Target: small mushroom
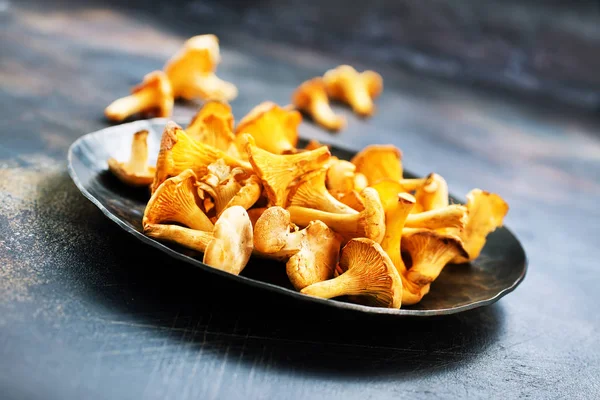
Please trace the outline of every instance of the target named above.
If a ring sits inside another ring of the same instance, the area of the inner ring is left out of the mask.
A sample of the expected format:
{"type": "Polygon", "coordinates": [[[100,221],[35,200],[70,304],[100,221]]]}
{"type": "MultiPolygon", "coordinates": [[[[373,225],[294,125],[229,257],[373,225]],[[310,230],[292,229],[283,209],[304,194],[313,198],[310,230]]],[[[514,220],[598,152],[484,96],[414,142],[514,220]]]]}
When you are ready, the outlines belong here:
{"type": "Polygon", "coordinates": [[[467,214],[466,223],[464,229],[461,233],[453,229],[453,233],[458,235],[462,240],[468,255],[467,257],[459,255],[452,260],[453,263],[463,263],[474,260],[478,257],[486,242],[487,236],[492,232],[503,225],[503,220],[509,210],[509,206],[498,194],[492,193],[478,189],[473,189],[467,195],[467,214]]]}
{"type": "Polygon", "coordinates": [[[289,278],[294,287],[299,290],[311,284],[332,278],[335,267],[337,263],[341,243],[338,235],[320,221],[312,221],[306,228],[299,230],[290,220],[290,214],[285,209],[276,206],[266,209],[256,223],[254,229],[254,249],[263,256],[280,260],[287,260],[286,271],[289,278]]]}
{"type": "Polygon", "coordinates": [[[407,229],[402,233],[401,250],[404,262],[407,268],[406,277],[409,280],[419,286],[427,285],[434,281],[439,275],[444,267],[455,257],[469,257],[460,239],[456,236],[443,234],[427,229],[407,229]]]}
{"type": "Polygon", "coordinates": [[[196,114],[186,128],[186,133],[195,140],[214,147],[225,152],[234,157],[241,158],[235,142],[235,136],[233,132],[234,119],[230,105],[224,102],[216,100],[212,100],[205,103],[196,114]]]}
{"type": "Polygon", "coordinates": [[[252,166],[247,162],[231,156],[225,152],[214,147],[197,141],[193,139],[175,122],[169,121],[165,126],[162,137],[157,161],[155,177],[151,188],[152,192],[168,177],[176,175],[186,169],[191,169],[199,176],[206,174],[208,165],[215,162],[219,159],[223,159],[228,166],[233,167],[239,167],[252,174],[252,166]]]}
{"type": "Polygon", "coordinates": [[[129,160],[125,162],[119,161],[112,157],[107,160],[109,169],[117,178],[126,184],[137,187],[142,186],[147,186],[151,184],[153,180],[155,172],[155,167],[148,165],[148,149],[147,142],[148,130],[142,130],[134,133],[131,145],[131,151],[129,160]]]}
{"type": "Polygon", "coordinates": [[[244,147],[249,157],[249,161],[254,168],[254,170],[261,180],[268,199],[271,206],[275,205],[284,207],[286,203],[290,185],[297,179],[304,174],[323,167],[330,157],[330,152],[328,148],[324,146],[314,150],[288,155],[277,155],[258,147],[255,142],[253,136],[243,133],[242,138],[245,143],[244,147]]]}
{"type": "Polygon", "coordinates": [[[123,97],[113,101],[110,105],[105,108],[105,115],[109,120],[117,122],[123,121],[130,116],[141,113],[147,116],[163,117],[167,117],[171,115],[173,109],[174,103],[173,91],[168,77],[161,71],[154,71],[145,75],[141,83],[133,87],[129,96],[123,97]]]}
{"type": "Polygon", "coordinates": [[[332,279],[310,285],[301,290],[301,293],[326,299],[348,295],[353,300],[370,306],[394,308],[400,308],[402,303],[402,296],[403,288],[401,278],[389,257],[378,243],[366,238],[357,238],[349,241],[342,250],[339,263],[340,275],[332,279]]]}
{"type": "Polygon", "coordinates": [[[428,211],[445,207],[449,205],[448,186],[444,178],[437,174],[433,173],[428,176],[423,184],[416,189],[415,197],[417,202],[421,207],[423,211],[428,211]]]}
{"type": "Polygon", "coordinates": [[[329,101],[323,80],[320,76],[302,83],[294,92],[292,96],[292,102],[294,106],[310,115],[318,124],[327,129],[333,131],[338,131],[344,128],[346,124],[346,120],[343,116],[339,116],[334,113],[330,106],[329,101]]]}
{"type": "Polygon", "coordinates": [[[180,50],[169,59],[163,69],[168,76],[172,84],[175,97],[190,100],[194,99],[231,101],[237,97],[238,91],[235,85],[219,78],[215,73],[217,65],[220,61],[220,52],[218,38],[214,35],[208,34],[195,36],[187,40],[180,50]]]}
{"type": "Polygon", "coordinates": [[[292,222],[302,227],[307,226],[311,221],[320,220],[340,235],[347,241],[353,238],[364,237],[371,239],[376,242],[380,243],[385,233],[385,214],[377,193],[374,189],[367,187],[361,194],[364,200],[365,206],[364,210],[358,213],[348,214],[341,214],[321,211],[309,208],[296,206],[291,206],[287,208],[292,218],[292,222]]]}
{"type": "Polygon", "coordinates": [[[367,146],[354,156],[351,161],[356,167],[356,172],[364,174],[364,175],[371,186],[382,179],[392,179],[398,181],[402,178],[403,172],[402,161],[402,153],[398,148],[392,145],[383,145],[376,144],[367,146]]]}
{"type": "Polygon", "coordinates": [[[404,227],[411,210],[415,203],[415,199],[412,195],[405,193],[396,194],[396,199],[393,205],[389,205],[385,212],[385,234],[381,243],[382,247],[387,253],[400,274],[402,275],[407,271],[401,257],[401,240],[404,227]]]}
{"type": "Polygon", "coordinates": [[[274,154],[291,153],[295,151],[298,140],[298,127],[302,120],[302,116],[298,111],[284,108],[270,101],[265,101],[252,109],[239,123],[235,130],[238,140],[239,147],[243,148],[243,143],[242,134],[248,134],[252,135],[258,147],[274,154]]]}
{"type": "Polygon", "coordinates": [[[361,116],[366,117],[373,115],[375,111],[375,107],[373,100],[378,97],[383,89],[383,80],[380,74],[373,71],[365,71],[362,73],[357,72],[354,68],[348,65],[341,65],[326,72],[323,77],[327,92],[330,97],[346,103],[350,105],[355,113],[361,116]]]}
{"type": "Polygon", "coordinates": [[[311,208],[328,212],[346,214],[357,214],[358,212],[350,207],[342,203],[330,194],[325,185],[326,172],[325,168],[321,168],[302,175],[299,180],[290,190],[287,201],[287,206],[297,206],[311,208]]]}
{"type": "Polygon", "coordinates": [[[211,231],[213,227],[212,223],[199,206],[200,201],[195,187],[196,175],[191,169],[187,169],[176,176],[165,180],[155,191],[146,205],[142,221],[144,226],[149,224],[172,223],[178,223],[193,229],[207,231],[211,231]]]}
{"type": "Polygon", "coordinates": [[[410,214],[407,219],[406,223],[406,227],[417,228],[438,229],[453,228],[463,229],[467,220],[467,208],[462,205],[450,205],[445,207],[423,212],[410,214]]]}
{"type": "Polygon", "coordinates": [[[172,242],[196,251],[203,252],[203,263],[212,267],[237,275],[245,268],[253,251],[253,235],[252,226],[246,210],[239,206],[233,206],[223,212],[211,232],[207,232],[174,225],[150,224],[144,226],[144,233],[148,236],[161,240],[172,242]]]}
{"type": "Polygon", "coordinates": [[[233,169],[225,163],[223,159],[219,159],[207,167],[208,173],[198,180],[196,184],[200,198],[204,200],[207,195],[211,197],[214,203],[215,212],[217,219],[223,211],[235,205],[241,206],[245,209],[248,209],[254,205],[259,198],[261,193],[261,186],[260,181],[256,175],[247,176],[247,172],[238,167],[233,169]]]}

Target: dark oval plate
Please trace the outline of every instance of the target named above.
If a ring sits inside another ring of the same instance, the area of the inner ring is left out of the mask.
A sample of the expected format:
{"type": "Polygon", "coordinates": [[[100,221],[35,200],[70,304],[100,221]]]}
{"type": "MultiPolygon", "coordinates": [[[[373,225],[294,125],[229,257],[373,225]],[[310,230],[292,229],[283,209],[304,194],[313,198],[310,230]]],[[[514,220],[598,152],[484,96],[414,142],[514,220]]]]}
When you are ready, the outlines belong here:
{"type": "MultiPolygon", "coordinates": [[[[260,259],[251,259],[239,277],[211,267],[201,262],[201,254],[182,247],[161,242],[146,236],[142,232],[142,217],[149,194],[146,189],[133,189],[122,184],[108,171],[107,160],[111,157],[121,160],[128,159],[133,132],[144,129],[148,130],[149,163],[155,163],[163,128],[168,119],[158,118],[136,121],[106,128],[81,137],[71,145],[68,155],[68,166],[69,174],[80,191],[111,220],[141,241],[163,251],[174,258],[190,263],[208,272],[251,285],[259,289],[265,289],[305,301],[322,304],[328,306],[370,313],[404,316],[425,316],[451,314],[491,304],[515,289],[525,277],[527,266],[524,250],[515,236],[507,228],[500,228],[488,236],[487,243],[479,258],[469,265],[448,265],[431,287],[430,293],[416,305],[398,309],[376,308],[349,303],[339,300],[327,300],[305,295],[294,290],[288,280],[282,264],[268,265],[274,263],[260,259]]],[[[353,152],[331,146],[332,154],[348,160],[353,156],[353,152]]],[[[188,122],[180,122],[183,127],[188,122]]],[[[412,175],[405,172],[406,177],[412,175]]]]}

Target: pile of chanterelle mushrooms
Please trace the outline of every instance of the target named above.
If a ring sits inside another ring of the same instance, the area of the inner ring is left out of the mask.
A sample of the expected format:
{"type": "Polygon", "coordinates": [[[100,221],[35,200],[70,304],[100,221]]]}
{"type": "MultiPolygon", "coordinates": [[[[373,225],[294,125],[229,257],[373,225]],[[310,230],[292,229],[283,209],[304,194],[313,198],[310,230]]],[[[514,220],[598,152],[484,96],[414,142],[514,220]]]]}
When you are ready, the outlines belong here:
{"type": "MultiPolygon", "coordinates": [[[[303,148],[298,147],[298,127],[303,117],[296,109],[267,102],[259,104],[235,125],[234,117],[226,98],[206,101],[185,129],[171,120],[165,126],[156,165],[148,165],[147,131],[134,132],[129,161],[108,160],[109,169],[126,184],[149,187],[151,194],[143,215],[143,231],[150,237],[202,252],[204,264],[239,275],[252,257],[276,259],[284,263],[292,286],[303,294],[326,298],[342,297],[349,301],[372,306],[397,308],[418,303],[430,290],[430,286],[447,264],[468,262],[478,258],[488,235],[502,224],[509,207],[499,195],[475,189],[468,193],[466,205],[449,203],[447,182],[435,172],[423,178],[413,179],[403,177],[402,152],[392,145],[369,145],[348,161],[331,155],[329,147],[313,141],[303,148]]],[[[358,114],[367,115],[373,112],[374,82],[381,91],[382,81],[370,72],[357,73],[352,68],[354,79],[339,79],[337,97],[350,104],[358,114]]],[[[294,105],[322,118],[319,123],[333,128],[343,122],[328,109],[327,97],[332,95],[330,90],[321,91],[327,76],[304,82],[294,93],[294,105]],[[319,96],[306,95],[311,91],[319,96]]],[[[195,88],[189,88],[185,76],[179,76],[177,93],[193,96],[205,84],[214,89],[218,79],[212,71],[207,84],[192,79],[195,88]]]]}

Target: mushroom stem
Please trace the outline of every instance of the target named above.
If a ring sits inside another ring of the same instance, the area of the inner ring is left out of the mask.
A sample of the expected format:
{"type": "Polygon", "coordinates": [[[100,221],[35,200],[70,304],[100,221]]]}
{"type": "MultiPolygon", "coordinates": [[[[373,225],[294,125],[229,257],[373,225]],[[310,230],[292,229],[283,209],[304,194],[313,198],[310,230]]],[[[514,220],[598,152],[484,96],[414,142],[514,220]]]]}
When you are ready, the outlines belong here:
{"type": "Polygon", "coordinates": [[[359,213],[349,214],[340,214],[321,211],[304,207],[295,206],[291,206],[287,209],[290,213],[292,222],[303,227],[308,225],[311,221],[320,220],[347,240],[359,237],[365,237],[378,243],[382,240],[385,230],[385,215],[377,192],[371,188],[367,188],[363,191],[363,195],[365,202],[365,209],[359,213]]]}
{"type": "Polygon", "coordinates": [[[223,80],[213,73],[196,76],[192,83],[186,88],[185,97],[189,99],[197,97],[202,98],[209,98],[218,99],[224,101],[230,101],[236,98],[238,94],[238,89],[234,84],[223,80]]]}
{"type": "Polygon", "coordinates": [[[290,206],[298,206],[310,208],[328,212],[344,214],[358,214],[358,212],[333,197],[327,189],[325,184],[326,174],[326,170],[322,168],[321,169],[310,172],[302,176],[299,183],[291,189],[287,199],[290,206]]]}
{"type": "Polygon", "coordinates": [[[148,151],[147,141],[148,131],[144,130],[135,133],[132,141],[131,148],[131,153],[129,161],[127,163],[127,167],[131,172],[135,174],[139,174],[143,173],[147,171],[148,151]]]}
{"type": "Polygon", "coordinates": [[[392,261],[399,273],[402,274],[406,272],[406,268],[401,257],[401,240],[403,228],[412,208],[414,205],[414,200],[411,195],[399,194],[395,205],[386,212],[386,231],[383,239],[381,245],[392,261]]]}
{"type": "Polygon", "coordinates": [[[454,228],[464,228],[466,216],[467,214],[466,207],[461,205],[449,205],[449,206],[424,212],[409,215],[406,221],[406,226],[412,228],[425,228],[429,229],[454,228]]]}
{"type": "Polygon", "coordinates": [[[328,103],[323,101],[313,101],[310,105],[310,113],[317,123],[328,129],[333,131],[337,131],[341,129],[345,124],[345,119],[342,117],[335,114],[328,103]]]}
{"type": "Polygon", "coordinates": [[[105,110],[105,115],[110,119],[117,122],[125,119],[129,116],[139,113],[151,107],[155,102],[155,94],[152,89],[143,89],[130,95],[120,98],[112,102],[105,110]]]}
{"type": "Polygon", "coordinates": [[[349,102],[354,111],[361,116],[365,117],[370,115],[373,113],[374,105],[372,100],[366,87],[362,85],[354,85],[353,90],[349,91],[347,94],[349,102]]]}
{"type": "Polygon", "coordinates": [[[204,252],[209,243],[214,237],[213,233],[183,227],[175,225],[159,224],[148,224],[144,226],[144,234],[153,238],[179,244],[187,248],[201,252],[204,252]]]}
{"type": "Polygon", "coordinates": [[[346,272],[335,278],[328,280],[315,283],[302,289],[301,292],[308,295],[328,299],[345,295],[359,295],[363,293],[361,281],[352,276],[352,273],[346,272]]]}

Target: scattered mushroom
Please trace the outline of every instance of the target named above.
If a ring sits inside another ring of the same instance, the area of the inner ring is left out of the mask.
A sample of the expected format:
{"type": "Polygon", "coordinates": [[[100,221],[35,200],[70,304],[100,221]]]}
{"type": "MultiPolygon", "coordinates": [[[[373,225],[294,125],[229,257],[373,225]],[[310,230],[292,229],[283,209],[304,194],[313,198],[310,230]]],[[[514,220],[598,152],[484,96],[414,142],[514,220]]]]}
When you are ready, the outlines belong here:
{"type": "Polygon", "coordinates": [[[323,77],[327,92],[330,97],[349,104],[357,115],[365,117],[374,115],[375,107],[373,100],[380,95],[383,89],[383,80],[380,74],[373,71],[365,71],[361,73],[357,72],[354,68],[348,65],[341,65],[326,72],[323,77]]]}
{"type": "Polygon", "coordinates": [[[343,296],[351,296],[352,300],[368,305],[378,307],[401,308],[403,287],[400,276],[389,257],[378,243],[366,238],[357,238],[349,241],[342,250],[339,263],[340,275],[332,279],[310,285],[300,291],[305,294],[323,298],[333,298],[343,296]]]}
{"type": "Polygon", "coordinates": [[[509,209],[508,205],[499,195],[478,189],[473,189],[467,195],[467,220],[463,231],[449,230],[453,233],[459,236],[462,240],[466,249],[468,256],[458,256],[451,261],[454,263],[463,263],[474,260],[478,257],[486,242],[487,236],[492,232],[503,225],[503,220],[509,209]]]}
{"type": "Polygon", "coordinates": [[[208,231],[212,230],[213,224],[199,206],[199,198],[195,187],[196,175],[191,169],[187,169],[176,176],[165,180],[156,190],[151,197],[146,206],[143,217],[143,227],[149,224],[172,223],[179,223],[193,229],[208,231]]]}
{"type": "Polygon", "coordinates": [[[253,171],[251,165],[247,162],[231,156],[223,151],[192,139],[176,122],[169,121],[165,126],[161,141],[160,149],[157,160],[156,171],[155,177],[151,188],[153,192],[168,176],[174,176],[186,169],[191,169],[199,175],[197,176],[203,176],[207,171],[207,166],[219,159],[223,159],[228,166],[233,167],[239,167],[251,173],[253,171]]]}
{"type": "Polygon", "coordinates": [[[235,143],[235,136],[233,132],[234,119],[230,105],[221,101],[213,100],[205,103],[196,114],[186,128],[186,133],[194,139],[200,142],[214,147],[225,152],[233,157],[240,158],[240,154],[235,143]]]}
{"type": "Polygon", "coordinates": [[[175,97],[182,98],[189,100],[196,99],[206,100],[211,99],[230,101],[237,97],[238,91],[235,85],[219,78],[215,73],[217,65],[220,61],[219,39],[214,35],[208,34],[193,37],[187,40],[179,51],[170,58],[163,68],[172,84],[175,97]]]}
{"type": "Polygon", "coordinates": [[[460,239],[455,236],[442,234],[428,229],[406,229],[402,234],[401,247],[404,263],[407,267],[406,278],[417,285],[422,286],[429,284],[435,280],[439,275],[444,267],[455,257],[469,257],[460,239]]]}
{"type": "Polygon", "coordinates": [[[253,232],[251,222],[245,209],[240,206],[233,206],[224,211],[214,225],[212,232],[207,232],[174,225],[148,224],[144,226],[144,233],[149,236],[158,239],[172,242],[197,251],[203,252],[203,263],[212,267],[237,275],[246,267],[253,250],[253,232]]]}
{"type": "Polygon", "coordinates": [[[252,135],[258,147],[274,154],[280,154],[288,152],[294,152],[298,141],[298,127],[302,120],[302,116],[298,111],[284,108],[270,101],[266,101],[253,108],[239,123],[235,130],[239,140],[238,144],[243,144],[242,134],[248,134],[252,135]]]}
{"type": "Polygon", "coordinates": [[[253,174],[248,176],[245,170],[238,167],[233,169],[225,163],[222,158],[207,166],[208,173],[199,179],[197,183],[199,197],[203,199],[208,195],[213,199],[217,219],[223,211],[235,205],[241,206],[245,209],[248,209],[254,205],[260,196],[261,190],[261,185],[257,176],[253,174]]]}
{"type": "Polygon", "coordinates": [[[392,145],[383,145],[376,144],[367,146],[354,156],[351,161],[356,167],[356,172],[363,174],[371,186],[382,179],[391,179],[401,181],[403,173],[402,161],[402,153],[398,148],[392,145]]]}
{"type": "Polygon", "coordinates": [[[342,203],[330,194],[325,185],[326,171],[323,167],[314,171],[309,172],[301,176],[296,184],[289,191],[287,203],[288,206],[298,206],[310,208],[328,212],[344,214],[357,214],[358,212],[350,207],[342,203]]]}
{"type": "Polygon", "coordinates": [[[433,173],[428,176],[423,184],[416,189],[415,197],[417,202],[421,207],[423,211],[428,211],[445,207],[449,205],[448,188],[447,184],[444,178],[437,174],[433,173]]]}
{"type": "Polygon", "coordinates": [[[346,124],[346,120],[343,116],[339,116],[334,113],[330,106],[324,82],[321,77],[317,77],[302,83],[294,92],[292,96],[292,102],[294,106],[310,115],[318,124],[331,131],[337,131],[343,129],[346,124]]]}
{"type": "Polygon", "coordinates": [[[257,221],[254,227],[254,244],[256,251],[267,257],[283,260],[287,260],[286,271],[291,282],[296,289],[300,290],[309,285],[332,278],[337,261],[341,243],[338,235],[320,221],[312,221],[306,228],[299,230],[291,223],[289,212],[278,206],[267,208],[257,221]]]}
{"type": "Polygon", "coordinates": [[[131,145],[131,151],[129,160],[125,162],[119,161],[112,157],[107,160],[109,170],[120,180],[126,184],[133,186],[147,186],[151,184],[153,180],[155,172],[155,167],[148,165],[148,149],[147,142],[148,130],[142,130],[134,133],[131,145]]]}
{"type": "Polygon", "coordinates": [[[253,136],[243,133],[242,138],[245,142],[244,146],[254,170],[261,180],[271,206],[275,205],[284,207],[286,202],[290,184],[305,173],[315,170],[324,166],[330,156],[330,150],[325,146],[309,151],[287,155],[277,155],[258,147],[255,142],[253,136]]]}
{"type": "Polygon", "coordinates": [[[171,115],[174,104],[173,90],[170,82],[167,76],[161,71],[154,71],[145,75],[141,83],[133,87],[129,96],[123,97],[113,101],[110,105],[105,108],[105,116],[112,121],[119,122],[133,115],[140,113],[150,116],[161,117],[167,117],[171,115]]]}
{"type": "Polygon", "coordinates": [[[374,189],[367,187],[361,194],[364,200],[365,206],[364,210],[358,213],[346,214],[341,214],[321,211],[309,208],[296,206],[291,206],[287,208],[292,218],[292,222],[302,227],[307,226],[311,221],[320,220],[343,237],[345,241],[355,238],[365,237],[371,239],[377,243],[381,242],[385,233],[385,214],[377,193],[374,189]]]}

